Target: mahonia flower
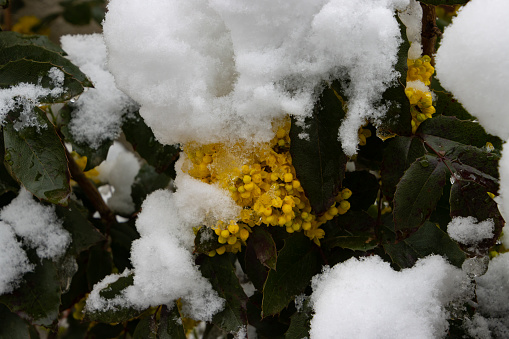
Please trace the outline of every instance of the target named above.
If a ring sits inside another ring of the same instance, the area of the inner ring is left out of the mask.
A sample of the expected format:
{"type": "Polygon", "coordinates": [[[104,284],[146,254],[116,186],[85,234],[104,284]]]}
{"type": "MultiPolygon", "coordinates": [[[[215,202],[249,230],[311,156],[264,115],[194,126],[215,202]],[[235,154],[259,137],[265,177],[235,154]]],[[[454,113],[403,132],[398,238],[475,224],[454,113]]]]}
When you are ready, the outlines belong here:
{"type": "Polygon", "coordinates": [[[13,25],[11,30],[18,33],[30,35],[35,34],[50,35],[50,32],[49,28],[40,28],[35,30],[36,27],[41,24],[41,20],[35,16],[29,15],[31,16],[23,16],[13,25]]]}
{"type": "Polygon", "coordinates": [[[210,256],[227,252],[238,252],[249,237],[252,228],[263,224],[270,227],[284,227],[288,233],[302,232],[319,246],[319,239],[324,238],[324,231],[318,227],[339,214],[345,214],[351,206],[347,200],[351,194],[351,190],[345,189],[337,196],[336,201],[323,216],[318,217],[314,214],[292,164],[290,152],[290,120],[286,119],[274,124],[275,137],[269,142],[251,146],[239,142],[234,145],[228,145],[219,143],[200,146],[191,144],[183,148],[188,158],[182,169],[193,177],[209,184],[216,184],[229,191],[234,201],[243,208],[237,220],[220,221],[212,227],[218,237],[218,242],[224,245],[210,252],[210,256]]]}
{"type": "Polygon", "coordinates": [[[428,87],[430,84],[430,80],[434,70],[430,63],[431,59],[429,56],[425,55],[423,57],[416,59],[408,59],[407,61],[408,69],[406,81],[408,82],[418,81],[424,84],[423,88],[408,87],[405,89],[405,93],[409,100],[411,105],[410,110],[412,117],[411,126],[412,124],[412,133],[414,133],[422,122],[431,117],[436,111],[432,104],[432,96],[428,87]]]}
{"type": "MultiPolygon", "coordinates": [[[[73,151],[71,155],[76,163],[83,172],[86,167],[86,166],[88,159],[86,156],[80,156],[77,152],[73,151]]],[[[91,180],[96,184],[100,182],[98,178],[99,176],[99,171],[96,169],[98,168],[94,168],[84,172],[84,174],[87,178],[91,180]]],[[[74,180],[71,180],[71,185],[74,185],[73,186],[77,184],[74,180]]]]}

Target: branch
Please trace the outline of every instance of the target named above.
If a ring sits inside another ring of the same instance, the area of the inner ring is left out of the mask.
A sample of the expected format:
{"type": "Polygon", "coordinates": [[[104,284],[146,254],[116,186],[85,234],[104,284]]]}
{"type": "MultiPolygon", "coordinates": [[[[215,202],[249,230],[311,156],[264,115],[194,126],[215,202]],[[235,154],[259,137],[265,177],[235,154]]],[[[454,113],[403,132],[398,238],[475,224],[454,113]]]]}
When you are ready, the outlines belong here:
{"type": "Polygon", "coordinates": [[[431,59],[431,63],[434,67],[434,60],[435,48],[437,37],[441,35],[442,33],[436,24],[436,13],[434,5],[430,5],[420,2],[423,11],[422,20],[422,27],[421,38],[423,50],[423,55],[428,55],[431,59]]]}
{"type": "Polygon", "coordinates": [[[114,214],[104,201],[101,195],[98,191],[94,184],[86,177],[84,173],[75,161],[66,148],[66,155],[70,172],[72,179],[76,181],[90,202],[99,213],[103,222],[105,223],[106,227],[106,234],[109,235],[109,229],[116,223],[116,219],[114,214]]]}

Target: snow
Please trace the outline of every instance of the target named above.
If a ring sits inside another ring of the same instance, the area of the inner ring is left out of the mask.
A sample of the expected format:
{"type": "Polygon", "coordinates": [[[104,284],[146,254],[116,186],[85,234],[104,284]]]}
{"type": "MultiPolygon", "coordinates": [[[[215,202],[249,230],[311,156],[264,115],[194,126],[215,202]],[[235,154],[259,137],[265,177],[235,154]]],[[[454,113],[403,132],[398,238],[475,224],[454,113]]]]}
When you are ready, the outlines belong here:
{"type": "Polygon", "coordinates": [[[467,245],[474,245],[486,239],[492,238],[495,225],[494,224],[493,219],[488,219],[480,222],[475,218],[471,216],[466,217],[454,217],[448,225],[447,228],[447,232],[452,239],[460,243],[467,245]]]}
{"type": "MultiPolygon", "coordinates": [[[[131,261],[133,265],[134,285],[127,288],[121,300],[114,303],[125,306],[134,306],[140,309],[163,304],[169,304],[179,298],[183,299],[183,312],[194,319],[211,320],[212,315],[221,310],[224,302],[213,289],[208,280],[203,277],[194,263],[194,259],[191,252],[194,244],[194,238],[193,227],[205,221],[207,214],[200,210],[205,206],[213,206],[212,202],[218,199],[231,199],[222,189],[211,190],[215,187],[190,179],[183,178],[182,182],[189,180],[188,184],[192,186],[198,184],[208,186],[209,191],[202,194],[203,190],[183,189],[181,194],[180,189],[173,193],[168,190],[158,190],[149,195],[142,205],[142,211],[139,215],[136,224],[137,229],[141,236],[139,240],[133,242],[131,250],[131,261]],[[186,210],[178,207],[196,205],[199,210],[192,208],[186,210]],[[200,195],[189,194],[190,191],[200,195]]],[[[99,305],[106,305],[106,301],[94,299],[90,303],[90,310],[101,309],[99,305]]],[[[94,291],[101,288],[104,284],[94,286],[94,291]]]]}
{"type": "Polygon", "coordinates": [[[113,77],[107,68],[107,53],[102,34],[90,34],[88,35],[66,35],[61,37],[62,48],[68,53],[67,58],[76,65],[86,74],[93,84],[95,88],[86,88],[74,104],[75,109],[72,113],[72,117],[69,126],[71,133],[76,141],[88,144],[93,148],[99,147],[103,141],[116,139],[120,133],[124,116],[136,108],[136,104],[125,94],[117,88],[113,77]]]}
{"type": "Polygon", "coordinates": [[[37,255],[41,258],[45,258],[56,259],[64,254],[68,246],[71,242],[71,238],[69,232],[63,228],[63,222],[57,217],[54,205],[46,206],[37,202],[33,198],[31,193],[24,188],[20,188],[19,195],[0,211],[0,219],[5,223],[10,225],[15,233],[22,238],[24,245],[36,249],[37,255]]]}
{"type": "Polygon", "coordinates": [[[342,0],[298,1],[290,3],[283,1],[212,0],[172,1],[149,0],[142,3],[134,0],[111,0],[104,24],[104,36],[107,46],[109,67],[119,87],[141,105],[140,113],[160,141],[165,144],[185,143],[191,141],[202,143],[243,139],[249,142],[262,142],[272,139],[271,121],[289,114],[301,120],[310,115],[322,82],[338,78],[343,79],[344,91],[349,100],[349,112],[339,131],[344,150],[350,155],[355,153],[358,141],[357,130],[368,118],[376,122],[385,112],[383,107],[376,105],[382,94],[398,75],[393,69],[401,39],[394,9],[404,9],[409,0],[370,0],[354,1],[342,0]]]}
{"type": "Polygon", "coordinates": [[[311,296],[311,302],[315,313],[311,321],[310,338],[444,338],[448,327],[446,306],[462,299],[463,295],[468,292],[467,277],[461,270],[449,264],[441,256],[431,256],[419,260],[414,267],[397,272],[392,269],[389,264],[376,255],[360,259],[352,258],[331,268],[326,268],[323,273],[314,277],[312,281],[313,292],[311,296]]]}
{"type": "Polygon", "coordinates": [[[33,266],[29,261],[27,256],[10,225],[0,220],[0,295],[12,292],[19,284],[21,279],[24,274],[33,270],[33,266]]]}
{"type": "Polygon", "coordinates": [[[509,32],[509,22],[505,14],[509,11],[509,2],[505,0],[472,0],[467,3],[453,20],[452,24],[446,28],[435,59],[437,76],[444,88],[452,92],[454,96],[472,115],[476,116],[489,133],[494,134],[505,140],[509,138],[509,121],[506,104],[507,90],[509,86],[509,32]]]}
{"type": "MultiPolygon", "coordinates": [[[[494,337],[499,338],[505,338],[509,337],[509,253],[503,253],[491,260],[486,274],[476,278],[477,288],[476,292],[478,305],[477,309],[477,320],[475,317],[473,321],[478,323],[478,327],[472,326],[470,330],[473,331],[482,332],[478,328],[486,322],[494,337]]],[[[479,338],[491,338],[491,336],[487,336],[486,324],[481,328],[485,335],[480,335],[479,338]]]]}
{"type": "Polygon", "coordinates": [[[24,83],[20,83],[5,89],[0,89],[0,127],[7,123],[6,119],[9,113],[15,111],[19,110],[19,117],[15,120],[13,125],[16,130],[20,130],[26,127],[46,128],[48,126],[41,125],[37,118],[33,113],[34,108],[38,106],[43,98],[48,96],[56,98],[64,92],[63,84],[65,76],[63,72],[56,67],[52,67],[48,73],[53,88],[43,88],[40,83],[43,78],[39,79],[39,84],[24,83]]]}
{"type": "Polygon", "coordinates": [[[99,173],[97,179],[104,183],[109,183],[113,188],[113,192],[106,200],[107,205],[114,211],[126,215],[128,215],[134,212],[135,206],[131,196],[132,186],[141,166],[138,160],[133,153],[128,151],[120,142],[114,142],[108,151],[107,158],[96,168],[99,173]]]}

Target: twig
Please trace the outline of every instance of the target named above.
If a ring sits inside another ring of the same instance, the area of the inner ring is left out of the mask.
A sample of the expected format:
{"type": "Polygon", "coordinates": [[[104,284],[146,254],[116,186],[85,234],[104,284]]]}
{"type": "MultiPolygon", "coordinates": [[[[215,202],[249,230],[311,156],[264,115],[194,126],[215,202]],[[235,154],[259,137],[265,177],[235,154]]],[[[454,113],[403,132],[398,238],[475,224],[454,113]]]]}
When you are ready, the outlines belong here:
{"type": "Polygon", "coordinates": [[[428,55],[431,59],[431,63],[434,67],[434,60],[435,48],[437,37],[442,34],[442,33],[436,24],[436,13],[434,5],[430,5],[420,2],[423,11],[422,20],[422,27],[421,38],[423,50],[423,55],[428,55]]]}
{"type": "Polygon", "coordinates": [[[106,226],[106,235],[109,235],[110,228],[116,223],[116,218],[114,214],[111,209],[107,206],[97,189],[87,177],[75,161],[70,153],[66,149],[66,154],[69,168],[72,179],[76,181],[90,202],[99,213],[102,220],[106,226]]]}

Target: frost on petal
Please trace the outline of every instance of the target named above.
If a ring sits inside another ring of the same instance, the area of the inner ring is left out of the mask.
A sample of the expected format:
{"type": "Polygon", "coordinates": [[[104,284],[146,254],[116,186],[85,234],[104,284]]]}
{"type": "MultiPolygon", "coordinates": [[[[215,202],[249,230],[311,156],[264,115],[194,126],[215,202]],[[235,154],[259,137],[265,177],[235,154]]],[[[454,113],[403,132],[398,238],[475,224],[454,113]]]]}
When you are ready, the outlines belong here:
{"type": "Polygon", "coordinates": [[[23,243],[32,248],[36,249],[37,255],[41,258],[49,258],[54,259],[64,254],[68,246],[71,242],[71,238],[69,232],[63,228],[63,223],[56,215],[54,206],[46,206],[35,201],[30,192],[23,188],[19,191],[19,195],[0,211],[0,219],[11,226],[15,233],[23,239],[23,243]]]}

